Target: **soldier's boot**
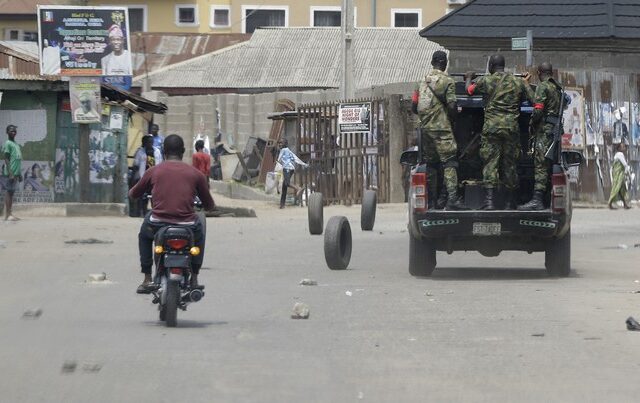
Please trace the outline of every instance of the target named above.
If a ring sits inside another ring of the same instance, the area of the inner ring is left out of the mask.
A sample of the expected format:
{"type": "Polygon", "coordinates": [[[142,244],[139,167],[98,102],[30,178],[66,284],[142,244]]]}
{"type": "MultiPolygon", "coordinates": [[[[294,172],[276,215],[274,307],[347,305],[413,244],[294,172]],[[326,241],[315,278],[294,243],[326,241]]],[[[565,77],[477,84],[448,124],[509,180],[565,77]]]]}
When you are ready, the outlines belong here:
{"type": "Polygon", "coordinates": [[[515,210],[517,205],[516,201],[515,200],[515,193],[513,190],[507,189],[505,191],[504,210],[515,210]]]}
{"type": "Polygon", "coordinates": [[[533,210],[544,210],[544,202],[543,198],[544,196],[544,192],[537,190],[535,190],[532,199],[528,202],[522,205],[518,206],[518,211],[533,210]]]}
{"type": "Polygon", "coordinates": [[[494,189],[492,188],[485,188],[485,200],[483,204],[480,208],[482,210],[496,210],[495,206],[494,205],[494,189]]]}
{"type": "Polygon", "coordinates": [[[468,208],[457,194],[457,191],[451,191],[453,192],[448,192],[448,196],[445,207],[446,210],[468,210],[468,208]]]}

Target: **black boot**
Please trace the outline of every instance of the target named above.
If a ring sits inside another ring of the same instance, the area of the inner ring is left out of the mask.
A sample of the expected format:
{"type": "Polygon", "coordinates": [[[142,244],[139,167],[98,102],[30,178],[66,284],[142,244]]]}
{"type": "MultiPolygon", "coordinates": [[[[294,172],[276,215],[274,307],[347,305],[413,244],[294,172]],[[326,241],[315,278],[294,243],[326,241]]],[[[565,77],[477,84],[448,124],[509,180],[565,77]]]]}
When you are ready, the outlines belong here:
{"type": "Polygon", "coordinates": [[[534,191],[532,199],[527,203],[516,208],[520,211],[531,210],[544,210],[544,202],[543,200],[544,192],[540,191],[534,191]]]}
{"type": "Polygon", "coordinates": [[[447,210],[468,210],[468,208],[457,195],[457,192],[449,192],[445,208],[447,210]]]}
{"type": "Polygon", "coordinates": [[[504,210],[515,210],[517,205],[516,201],[515,200],[515,191],[506,189],[505,191],[504,210]]]}
{"type": "Polygon", "coordinates": [[[495,206],[494,205],[494,189],[492,188],[485,188],[485,200],[483,204],[480,209],[485,210],[496,210],[495,206]]]}

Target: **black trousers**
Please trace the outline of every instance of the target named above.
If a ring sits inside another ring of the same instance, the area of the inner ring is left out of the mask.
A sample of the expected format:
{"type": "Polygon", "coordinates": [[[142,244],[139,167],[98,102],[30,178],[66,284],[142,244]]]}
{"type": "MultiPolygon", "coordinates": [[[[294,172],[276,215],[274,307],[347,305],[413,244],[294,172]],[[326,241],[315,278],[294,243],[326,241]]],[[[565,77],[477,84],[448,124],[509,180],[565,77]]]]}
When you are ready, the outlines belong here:
{"type": "MultiPolygon", "coordinates": [[[[156,232],[166,226],[175,224],[159,222],[154,222],[150,221],[151,211],[145,217],[140,229],[139,236],[139,249],[141,268],[141,272],[145,274],[151,274],[151,270],[153,265],[153,243],[156,232]]],[[[192,273],[198,274],[203,262],[205,247],[205,240],[206,234],[203,233],[203,225],[197,217],[196,222],[188,227],[193,231],[195,246],[199,247],[201,252],[200,254],[192,257],[192,273]]]]}
{"type": "Polygon", "coordinates": [[[290,184],[291,179],[294,174],[295,170],[285,169],[283,171],[283,183],[281,196],[280,205],[283,206],[285,205],[287,194],[288,188],[290,184]]]}

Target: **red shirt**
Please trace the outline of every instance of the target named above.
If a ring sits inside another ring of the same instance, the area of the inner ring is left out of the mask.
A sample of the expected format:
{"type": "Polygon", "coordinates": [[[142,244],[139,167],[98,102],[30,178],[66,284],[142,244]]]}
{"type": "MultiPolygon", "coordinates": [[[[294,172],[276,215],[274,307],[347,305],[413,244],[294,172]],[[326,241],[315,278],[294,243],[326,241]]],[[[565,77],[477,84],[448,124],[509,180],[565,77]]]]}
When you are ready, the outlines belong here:
{"type": "Polygon", "coordinates": [[[202,152],[197,152],[192,155],[192,163],[193,167],[204,174],[207,179],[210,175],[211,158],[209,154],[202,152]]]}
{"type": "Polygon", "coordinates": [[[194,196],[199,196],[204,208],[208,210],[212,209],[215,205],[208,188],[207,180],[200,172],[191,166],[181,161],[165,160],[164,162],[147,170],[141,179],[129,192],[129,196],[134,199],[142,197],[144,193],[152,192],[152,216],[159,221],[170,223],[181,223],[193,221],[197,218],[193,208],[194,196]]]}

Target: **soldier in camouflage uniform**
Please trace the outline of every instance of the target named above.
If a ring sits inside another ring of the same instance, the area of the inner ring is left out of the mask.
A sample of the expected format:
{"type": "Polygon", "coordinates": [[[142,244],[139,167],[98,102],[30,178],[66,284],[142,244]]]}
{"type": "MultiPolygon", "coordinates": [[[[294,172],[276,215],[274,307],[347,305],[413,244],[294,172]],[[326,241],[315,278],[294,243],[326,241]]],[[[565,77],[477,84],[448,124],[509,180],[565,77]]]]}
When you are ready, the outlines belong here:
{"type": "MultiPolygon", "coordinates": [[[[421,81],[413,97],[413,111],[418,114],[421,131],[422,148],[427,163],[432,168],[440,163],[443,170],[444,184],[447,192],[446,209],[457,210],[466,208],[457,196],[458,183],[457,170],[458,166],[457,155],[457,145],[453,133],[453,124],[457,110],[457,102],[455,94],[455,81],[445,73],[447,66],[447,54],[443,51],[435,51],[432,57],[432,70],[421,81]]],[[[435,182],[435,175],[431,175],[430,182],[435,182]]]]}
{"type": "Polygon", "coordinates": [[[505,209],[515,209],[514,195],[518,185],[517,169],[516,165],[521,153],[519,123],[520,105],[523,100],[533,98],[533,92],[528,84],[528,74],[524,80],[511,74],[504,72],[505,62],[503,55],[492,55],[489,61],[489,70],[491,74],[480,77],[472,83],[474,73],[469,71],[466,75],[466,88],[469,95],[480,94],[484,97],[484,122],[481,140],[480,155],[484,162],[483,173],[483,179],[486,190],[486,198],[482,208],[488,210],[495,210],[494,199],[494,193],[499,184],[503,183],[506,191],[505,204],[505,209]]]}
{"type": "Polygon", "coordinates": [[[553,131],[560,118],[560,106],[562,94],[562,87],[552,78],[553,70],[551,64],[546,62],[539,65],[538,74],[540,82],[536,89],[534,99],[534,109],[530,123],[530,131],[534,145],[534,166],[535,178],[534,193],[532,199],[527,203],[518,207],[518,210],[544,210],[544,197],[549,181],[550,162],[545,155],[551,144],[553,137],[553,131]]]}

